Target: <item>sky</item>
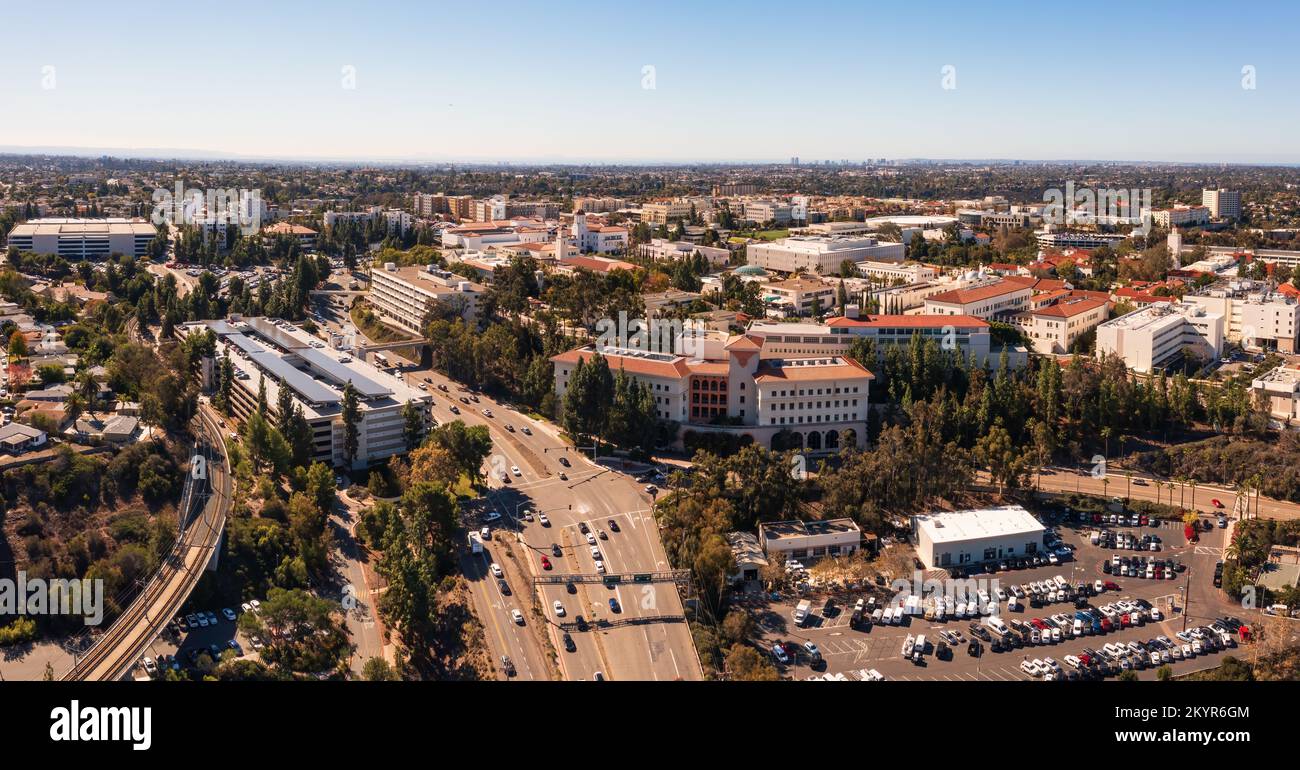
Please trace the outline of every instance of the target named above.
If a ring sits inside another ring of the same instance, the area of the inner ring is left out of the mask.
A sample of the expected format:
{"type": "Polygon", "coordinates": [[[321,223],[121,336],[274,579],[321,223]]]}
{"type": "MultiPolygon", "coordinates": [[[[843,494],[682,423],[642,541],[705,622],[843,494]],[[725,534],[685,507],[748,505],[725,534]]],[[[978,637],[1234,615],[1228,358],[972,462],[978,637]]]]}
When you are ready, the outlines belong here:
{"type": "Polygon", "coordinates": [[[1256,163],[1300,163],[1300,47],[1295,42],[1300,2],[1089,2],[1070,12],[1044,2],[725,1],[589,2],[280,2],[225,0],[221,3],[14,3],[0,13],[0,148],[75,148],[193,152],[284,159],[579,162],[858,160],[867,158],[1070,159],[1256,163]]]}

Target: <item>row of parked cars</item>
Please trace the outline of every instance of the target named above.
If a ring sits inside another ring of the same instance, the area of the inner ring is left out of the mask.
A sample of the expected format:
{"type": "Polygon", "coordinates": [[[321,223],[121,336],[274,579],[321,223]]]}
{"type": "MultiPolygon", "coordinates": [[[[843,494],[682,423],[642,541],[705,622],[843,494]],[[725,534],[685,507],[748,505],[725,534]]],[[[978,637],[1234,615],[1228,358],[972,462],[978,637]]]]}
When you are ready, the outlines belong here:
{"type": "Polygon", "coordinates": [[[1178,574],[1186,570],[1186,565],[1174,559],[1160,559],[1149,557],[1129,557],[1113,554],[1110,560],[1102,563],[1103,572],[1117,576],[1141,578],[1157,580],[1173,580],[1177,578],[1178,574]]]}
{"type": "Polygon", "coordinates": [[[1217,620],[1207,626],[1196,627],[1176,634],[1174,639],[1161,635],[1144,641],[1114,642],[1106,644],[1095,650],[1086,646],[1078,655],[1067,655],[1063,659],[1068,668],[1064,668],[1050,657],[1023,661],[1020,668],[1027,674],[1047,680],[1089,678],[1114,674],[1129,670],[1141,670],[1220,651],[1237,645],[1232,635],[1234,622],[1239,629],[1240,623],[1226,618],[1217,620]]]}
{"type": "Polygon", "coordinates": [[[1149,551],[1156,552],[1162,550],[1163,541],[1159,535],[1151,534],[1140,534],[1122,531],[1118,532],[1106,530],[1092,532],[1090,539],[1091,543],[1100,547],[1113,550],[1149,551]]]}
{"type": "Polygon", "coordinates": [[[1098,607],[1088,605],[1071,613],[1058,613],[1050,616],[1023,621],[1019,619],[1006,620],[996,615],[986,618],[982,624],[971,623],[971,633],[989,642],[992,652],[1002,652],[1027,646],[1055,644],[1065,640],[1091,635],[1101,635],[1124,628],[1144,625],[1148,621],[1163,620],[1163,613],[1144,599],[1123,599],[1098,607]]]}

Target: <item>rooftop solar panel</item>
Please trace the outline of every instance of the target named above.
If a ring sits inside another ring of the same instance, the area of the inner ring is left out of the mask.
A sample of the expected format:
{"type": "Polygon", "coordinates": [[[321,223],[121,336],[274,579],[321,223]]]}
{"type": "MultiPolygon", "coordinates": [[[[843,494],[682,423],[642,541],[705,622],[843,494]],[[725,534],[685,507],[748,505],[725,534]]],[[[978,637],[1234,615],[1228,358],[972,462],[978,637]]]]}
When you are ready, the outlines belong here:
{"type": "Polygon", "coordinates": [[[263,318],[247,318],[246,323],[257,333],[283,349],[296,351],[303,348],[310,348],[309,344],[287,333],[279,327],[263,318]]]}
{"type": "Polygon", "coordinates": [[[269,351],[250,352],[249,358],[273,376],[286,384],[308,402],[320,404],[337,403],[341,401],[340,395],[287,362],[277,353],[269,351]]]}
{"type": "Polygon", "coordinates": [[[309,347],[295,352],[314,369],[322,373],[329,379],[341,386],[350,381],[359,394],[365,398],[374,398],[393,394],[392,389],[367,377],[352,367],[341,363],[332,357],[316,349],[309,347]]]}

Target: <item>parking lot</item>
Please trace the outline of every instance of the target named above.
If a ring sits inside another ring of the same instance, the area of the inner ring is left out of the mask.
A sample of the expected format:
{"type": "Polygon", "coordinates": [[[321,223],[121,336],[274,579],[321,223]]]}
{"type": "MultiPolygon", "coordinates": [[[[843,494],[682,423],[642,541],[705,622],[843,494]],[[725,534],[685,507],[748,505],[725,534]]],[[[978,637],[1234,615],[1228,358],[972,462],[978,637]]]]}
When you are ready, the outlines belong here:
{"type": "MultiPolygon", "coordinates": [[[[1098,608],[1123,600],[1142,601],[1159,611],[1160,620],[1101,633],[1070,638],[1069,632],[1058,642],[994,652],[985,640],[978,655],[970,655],[967,644],[972,637],[971,623],[983,624],[983,617],[929,621],[920,615],[905,616],[899,625],[858,625],[851,623],[855,601],[875,597],[877,607],[898,603],[912,591],[896,592],[889,586],[876,585],[849,595],[835,597],[836,608],[828,614],[822,611],[825,596],[786,595],[775,601],[751,597],[744,603],[754,616],[759,633],[754,644],[771,655],[775,643],[788,644],[787,664],[772,656],[783,675],[796,680],[840,674],[849,679],[862,679],[862,671],[877,671],[888,680],[1021,681],[1035,678],[1021,668],[1022,661],[1050,657],[1063,664],[1066,656],[1080,656],[1086,648],[1100,650],[1107,644],[1144,643],[1164,636],[1181,647],[1177,634],[1224,616],[1242,615],[1242,611],[1211,586],[1215,563],[1221,558],[1224,530],[1215,528],[1201,533],[1199,543],[1186,544],[1181,522],[1150,522],[1145,526],[1100,524],[1066,521],[1055,527],[1064,546],[1074,549],[1074,557],[1062,563],[965,576],[993,596],[999,587],[1010,596],[1014,586],[1052,581],[1059,575],[1068,586],[1111,582],[1115,589],[1085,598],[1088,605],[1098,608]],[[1116,557],[1170,560],[1182,567],[1174,579],[1157,579],[1108,574],[1102,566],[1116,557]],[[1135,545],[1147,534],[1161,538],[1160,551],[1108,548],[1105,539],[1093,546],[1089,533],[1103,526],[1122,542],[1120,535],[1133,535],[1135,545]],[[918,663],[903,659],[902,649],[908,636],[926,636],[927,650],[918,663]],[[937,658],[941,631],[961,633],[961,643],[949,646],[947,660],[937,658]],[[800,598],[810,598],[814,612],[802,627],[791,617],[800,598]],[[822,660],[815,662],[804,645],[811,641],[822,660]]],[[[1072,619],[1076,612],[1074,601],[1050,602],[1036,608],[1022,602],[1019,611],[1008,611],[1006,601],[998,602],[998,616],[1008,624],[1064,614],[1072,619]]],[[[1176,675],[1212,666],[1232,649],[1225,651],[1208,652],[1168,663],[1176,675]]],[[[1155,678],[1156,665],[1133,669],[1139,678],[1155,678]]],[[[924,574],[925,580],[948,578],[941,570],[924,574]]]]}
{"type": "Polygon", "coordinates": [[[202,653],[207,653],[215,662],[228,649],[234,650],[237,657],[256,657],[256,651],[264,646],[264,640],[252,638],[236,629],[238,616],[244,612],[260,612],[260,602],[250,602],[238,607],[192,612],[175,618],[164,628],[163,632],[151,645],[146,655],[138,664],[133,672],[136,677],[155,677],[161,675],[161,669],[169,667],[179,673],[198,669],[202,653]],[[227,609],[234,615],[233,619],[225,613],[227,609]]]}

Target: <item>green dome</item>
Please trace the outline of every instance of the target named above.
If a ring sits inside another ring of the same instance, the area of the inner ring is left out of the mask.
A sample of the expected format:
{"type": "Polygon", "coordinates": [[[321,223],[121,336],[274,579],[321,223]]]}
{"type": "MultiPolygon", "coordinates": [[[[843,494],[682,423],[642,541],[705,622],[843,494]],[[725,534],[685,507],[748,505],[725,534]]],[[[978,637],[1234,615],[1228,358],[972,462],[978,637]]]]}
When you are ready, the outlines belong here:
{"type": "Polygon", "coordinates": [[[734,272],[738,275],[747,276],[765,276],[768,274],[766,270],[759,266],[755,265],[746,265],[736,269],[734,272]]]}

